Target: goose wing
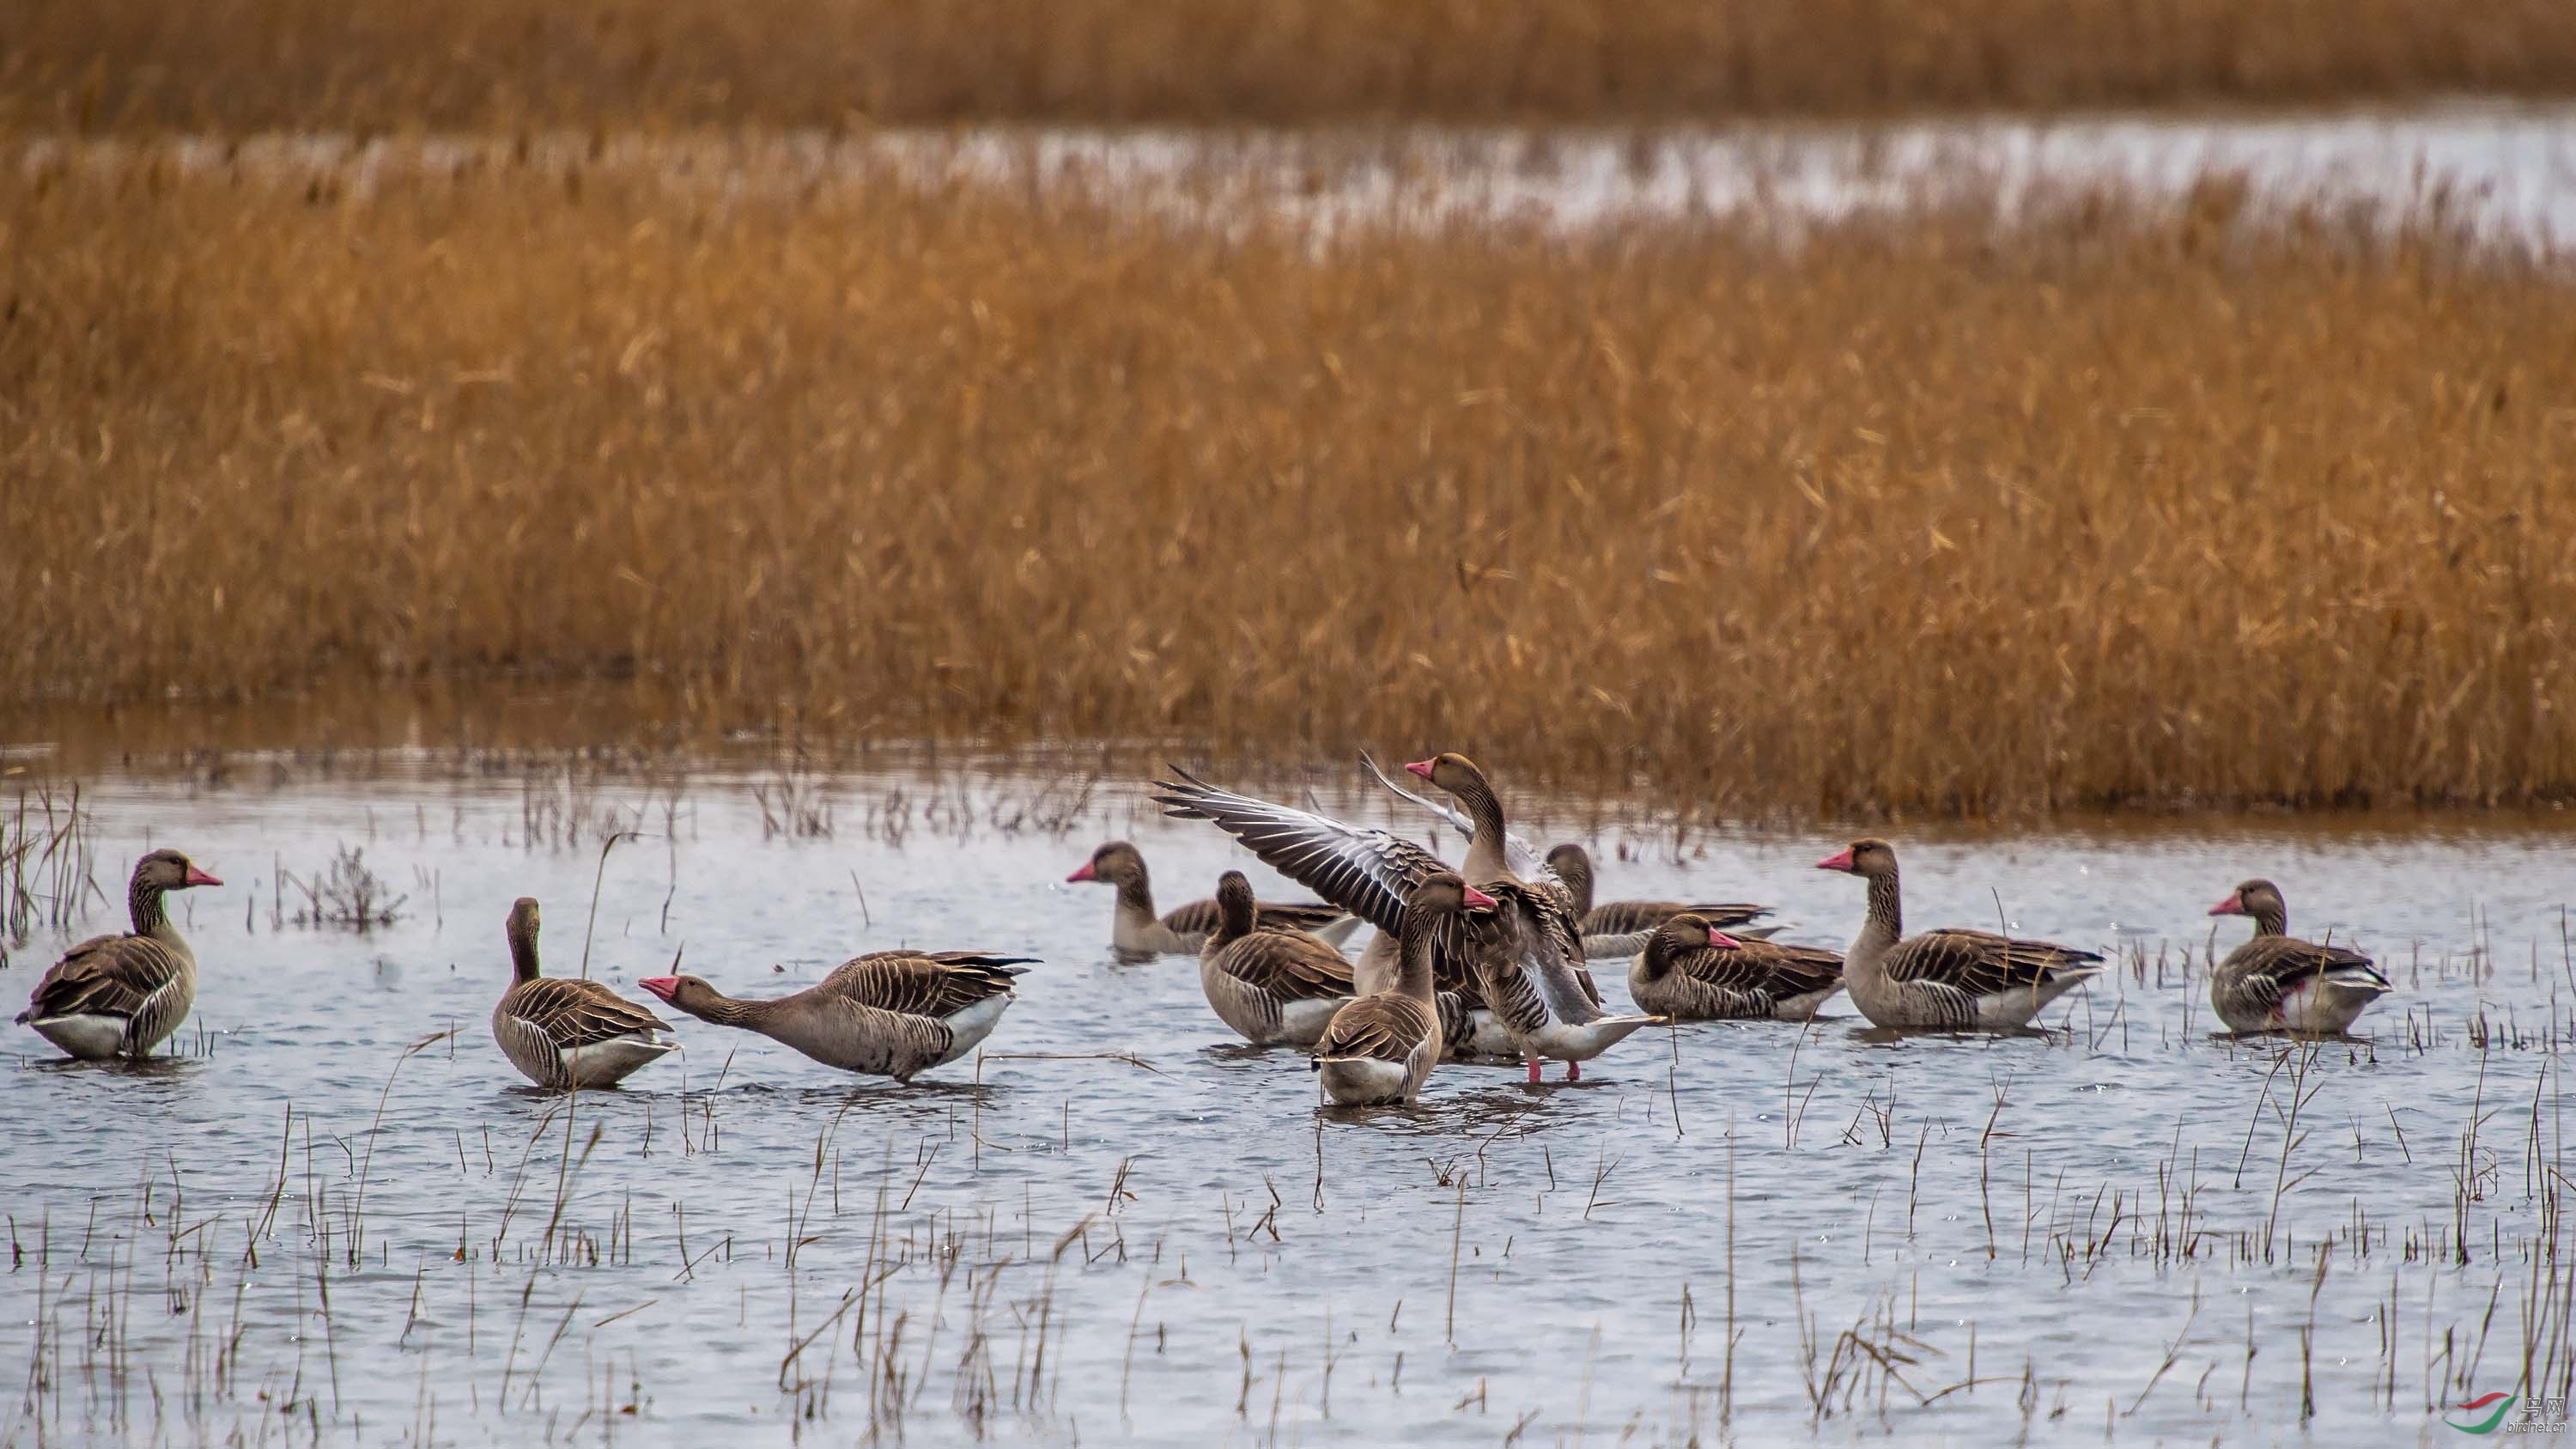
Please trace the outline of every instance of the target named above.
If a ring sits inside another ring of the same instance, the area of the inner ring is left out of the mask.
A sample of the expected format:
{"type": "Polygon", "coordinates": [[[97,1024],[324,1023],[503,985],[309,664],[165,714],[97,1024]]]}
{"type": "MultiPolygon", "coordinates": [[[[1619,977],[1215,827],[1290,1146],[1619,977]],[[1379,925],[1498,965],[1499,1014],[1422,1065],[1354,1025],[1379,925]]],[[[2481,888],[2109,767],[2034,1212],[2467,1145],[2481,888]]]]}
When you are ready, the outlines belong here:
{"type": "Polygon", "coordinates": [[[180,960],[165,944],[147,935],[103,935],[76,945],[46,972],[31,995],[29,1007],[16,1019],[21,1022],[80,1015],[134,1017],[181,976],[180,960]]]}
{"type": "Polygon", "coordinates": [[[1405,1062],[1438,1025],[1431,1009],[1412,998],[1394,993],[1382,993],[1351,1002],[1336,1013],[1312,1053],[1319,1059],[1365,1058],[1398,1062],[1405,1062]]]}
{"type": "Polygon", "coordinates": [[[1797,996],[1828,989],[1843,976],[1843,957],[1838,953],[1820,948],[1761,941],[1739,941],[1735,947],[1706,946],[1681,954],[1673,969],[1718,990],[1765,991],[1775,996],[1797,996]]]}
{"type": "Polygon", "coordinates": [[[1220,948],[1212,964],[1218,969],[1283,1000],[1325,1000],[1350,997],[1355,992],[1351,963],[1329,944],[1303,931],[1272,929],[1258,929],[1220,948]]]}
{"type": "Polygon", "coordinates": [[[1207,820],[1234,837],[1275,870],[1390,935],[1401,933],[1406,898],[1424,879],[1446,868],[1427,849],[1384,829],[1355,827],[1319,814],[1219,789],[1176,767],[1169,768],[1174,780],[1156,782],[1155,800],[1174,818],[1207,820]]]}
{"type": "Polygon", "coordinates": [[[1977,930],[1945,929],[1923,933],[1899,943],[1884,960],[1882,968],[1891,980],[1952,987],[1979,998],[2034,987],[2072,973],[2092,974],[2104,959],[2098,954],[2043,941],[2016,939],[1977,930]]]}
{"type": "Polygon", "coordinates": [[[2350,950],[2283,936],[2257,937],[2230,954],[2224,966],[2236,978],[2234,989],[2247,1001],[2267,1010],[2278,1007],[2285,998],[2311,978],[2325,978],[2338,983],[2387,991],[2395,988],[2370,958],[2350,950]]]}
{"type": "Polygon", "coordinates": [[[867,953],[838,967],[814,989],[819,994],[848,1003],[908,1015],[943,1018],[1011,990],[1015,979],[1036,960],[968,950],[930,953],[898,950],[867,953]]]}
{"type": "Polygon", "coordinates": [[[1502,880],[1480,887],[1499,900],[1498,929],[1478,943],[1478,961],[1488,1003],[1524,1030],[1535,1030],[1546,1017],[1581,1026],[1605,1014],[1597,984],[1583,965],[1578,926],[1562,889],[1502,880]]]}
{"type": "MultiPolygon", "coordinates": [[[[1282,925],[1308,931],[1329,925],[1348,914],[1337,907],[1319,902],[1255,902],[1255,925],[1282,925]]],[[[1218,902],[1212,897],[1189,902],[1168,912],[1161,918],[1162,924],[1177,933],[1187,936],[1212,935],[1220,928],[1222,916],[1218,902]]]]}
{"type": "Polygon", "coordinates": [[[575,978],[543,977],[514,986],[503,1006],[506,1013],[542,1035],[558,1049],[569,1050],[636,1034],[670,1030],[669,1025],[651,1012],[617,995],[600,982],[575,978]]]}
{"type": "Polygon", "coordinates": [[[1597,935],[1616,936],[1655,931],[1674,915],[1688,912],[1701,915],[1723,931],[1751,923],[1771,913],[1768,906],[1746,903],[1710,903],[1692,904],[1674,901],[1618,901],[1595,906],[1582,920],[1582,931],[1587,938],[1597,935]]]}

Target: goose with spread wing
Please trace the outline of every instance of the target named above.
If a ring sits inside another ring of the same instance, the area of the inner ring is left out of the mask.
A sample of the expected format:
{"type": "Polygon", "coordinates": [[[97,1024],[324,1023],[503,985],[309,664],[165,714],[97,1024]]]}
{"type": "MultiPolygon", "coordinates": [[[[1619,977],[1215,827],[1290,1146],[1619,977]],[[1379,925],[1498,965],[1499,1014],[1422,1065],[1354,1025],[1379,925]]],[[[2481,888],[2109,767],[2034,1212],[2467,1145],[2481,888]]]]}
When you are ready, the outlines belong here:
{"type": "Polygon", "coordinates": [[[1258,919],[1252,885],[1240,871],[1229,871],[1220,876],[1217,894],[1221,920],[1199,957],[1202,988],[1214,1013],[1253,1045],[1313,1047],[1337,1012],[1354,998],[1353,966],[1333,945],[1308,932],[1258,919]]]}
{"type": "MultiPolygon", "coordinates": [[[[1443,920],[1432,932],[1435,977],[1476,992],[1535,1082],[1543,1058],[1568,1062],[1567,1080],[1579,1080],[1579,1066],[1657,1018],[1609,1014],[1583,966],[1570,907],[1555,882],[1528,883],[1506,871],[1476,886],[1499,901],[1497,914],[1508,930],[1509,950],[1473,950],[1456,916],[1443,920]]],[[[1445,867],[1423,847],[1383,829],[1354,827],[1321,815],[1220,789],[1174,767],[1175,779],[1157,782],[1156,799],[1171,816],[1212,821],[1284,875],[1401,941],[1410,892],[1445,867]]],[[[1374,945],[1355,976],[1363,994],[1383,988],[1374,945]]]]}
{"type": "Polygon", "coordinates": [[[1640,1008],[1678,1020],[1759,1019],[1810,1021],[1824,1002],[1841,989],[1844,965],[1841,955],[1821,948],[1734,938],[1699,913],[1684,910],[1658,925],[1631,965],[1628,977],[1629,995],[1640,1008]]]}
{"type": "Polygon", "coordinates": [[[168,892],[223,884],[175,849],[159,849],[140,858],[129,881],[129,934],[96,936],[73,947],[38,981],[27,1008],[16,1017],[70,1056],[84,1060],[145,1057],[177,1028],[192,1008],[196,981],[194,953],[168,917],[164,899],[168,892]]]}
{"type": "Polygon", "coordinates": [[[1817,866],[1855,875],[1867,881],[1867,918],[1845,954],[1845,986],[1860,1011],[1878,1027],[2007,1030],[2023,1028],[2052,1001],[2097,975],[2104,968],[2101,955],[2041,941],[2017,939],[1978,930],[1942,929],[1904,937],[1896,852],[1884,839],[1861,839],[1817,866]]]}
{"type": "Polygon", "coordinates": [[[710,1023],[758,1032],[823,1064],[851,1072],[888,1076],[905,1083],[920,1072],[955,1061],[987,1039],[1014,998],[1013,982],[1034,959],[970,951],[926,952],[893,950],[868,953],[838,966],[818,985],[782,998],[758,1000],[730,998],[696,975],[648,977],[637,984],[676,1008],[710,1023]]]}
{"type": "MultiPolygon", "coordinates": [[[[1192,901],[1158,917],[1155,912],[1149,873],[1140,851],[1129,841],[1112,841],[1098,847],[1087,861],[1066,877],[1067,883],[1103,883],[1115,887],[1112,948],[1128,956],[1198,954],[1219,927],[1220,905],[1214,898],[1192,901]]],[[[1281,903],[1255,902],[1259,921],[1307,931],[1338,947],[1356,929],[1359,922],[1335,907],[1311,902],[1281,903]]]]}
{"type": "Polygon", "coordinates": [[[2337,1035],[2346,1032],[2367,1006],[2395,988],[2370,958],[2346,949],[2302,940],[2286,935],[2286,902],[2278,887],[2265,878],[2245,881],[2208,913],[2252,917],[2256,934],[2229,954],[2211,974],[2212,1006],[2232,1032],[2247,1033],[2278,1031],[2309,1035],[2337,1035]]]}
{"type": "Polygon", "coordinates": [[[592,1089],[610,1086],[675,1050],[679,1044],[666,1022],[593,980],[542,976],[538,959],[539,902],[525,897],[516,900],[504,925],[515,978],[496,1006],[491,1021],[493,1034],[505,1057],[537,1086],[555,1089],[592,1089]]]}

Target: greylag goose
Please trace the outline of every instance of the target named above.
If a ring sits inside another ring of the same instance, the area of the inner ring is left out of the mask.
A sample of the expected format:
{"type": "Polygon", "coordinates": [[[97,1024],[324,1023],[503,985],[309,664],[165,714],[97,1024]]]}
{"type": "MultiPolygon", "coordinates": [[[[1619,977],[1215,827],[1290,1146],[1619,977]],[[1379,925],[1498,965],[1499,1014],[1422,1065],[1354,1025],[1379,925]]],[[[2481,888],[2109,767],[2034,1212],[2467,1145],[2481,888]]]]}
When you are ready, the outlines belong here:
{"type": "Polygon", "coordinates": [[[607,1088],[679,1047],[667,1023],[594,980],[543,977],[538,962],[539,904],[533,897],[516,900],[507,918],[505,930],[515,978],[494,1009],[491,1022],[494,1039],[510,1062],[537,1086],[555,1089],[607,1088]]]}
{"type": "Polygon", "coordinates": [[[1828,949],[1731,938],[1694,910],[1673,915],[1650,933],[1646,946],[1631,964],[1628,980],[1630,996],[1640,1008],[1677,1020],[1747,1019],[1809,1020],[1842,987],[1843,959],[1828,949]]]}
{"type": "Polygon", "coordinates": [[[2047,1004],[2102,971],[2100,955],[2045,942],[2015,939],[1978,930],[1942,929],[1904,938],[1896,852],[1884,839],[1862,839],[1816,865],[1859,876],[1867,882],[1868,914],[1845,956],[1845,987],[1863,1014],[1879,1027],[2010,1030],[2025,1027],[2047,1004]]]}
{"type": "Polygon", "coordinates": [[[2231,952],[2211,974],[2211,998],[2216,1013],[2232,1032],[2245,1033],[2280,1031],[2316,1036],[2345,1033],[2364,1009],[2394,987],[2369,958],[2355,952],[2286,936],[2286,903],[2278,888],[2266,879],[2244,881],[2208,914],[2249,916],[2254,920],[2255,936],[2231,952]]]}
{"type": "Polygon", "coordinates": [[[161,848],[140,858],[129,881],[130,933],[95,937],[73,947],[40,978],[27,1008],[15,1017],[75,1059],[101,1060],[116,1056],[143,1058],[171,1034],[192,1009],[196,978],[194,954],[168,918],[163,901],[166,892],[223,884],[175,850],[161,848]]]}
{"type": "Polygon", "coordinates": [[[1770,907],[1754,904],[1632,900],[1594,904],[1594,864],[1582,846],[1568,842],[1550,849],[1545,860],[1571,896],[1580,924],[1586,957],[1595,960],[1635,956],[1646,948],[1654,931],[1673,917],[1688,911],[1722,931],[1735,932],[1770,913],[1770,907]]]}
{"type": "MultiPolygon", "coordinates": [[[[1099,846],[1089,859],[1065,878],[1068,883],[1094,882],[1114,885],[1116,892],[1112,938],[1113,949],[1131,956],[1199,953],[1219,925],[1219,903],[1211,898],[1190,902],[1158,918],[1155,914],[1149,876],[1142,855],[1131,842],[1115,841],[1099,846]]],[[[1263,923],[1296,927],[1338,946],[1359,923],[1335,907],[1317,903],[1256,903],[1257,916],[1263,923]]]]}
{"type": "Polygon", "coordinates": [[[905,1084],[918,1073],[959,1059],[989,1036],[1014,997],[1013,982],[1034,959],[966,951],[931,953],[894,949],[863,955],[839,966],[817,985],[782,998],[761,1001],[730,998],[696,975],[649,977],[637,983],[673,1007],[713,1024],[755,1031],[826,1065],[853,1072],[889,1076],[905,1084]]]}
{"type": "Polygon", "coordinates": [[[1201,982],[1208,1002],[1220,1019],[1255,1045],[1312,1047],[1354,993],[1351,963],[1334,946],[1303,930],[1271,923],[1256,924],[1256,904],[1249,880],[1238,870],[1221,875],[1216,896],[1221,920],[1200,956],[1201,982]]]}
{"type": "Polygon", "coordinates": [[[1386,789],[1449,822],[1467,838],[1467,852],[1461,868],[1462,878],[1482,881],[1508,877],[1554,888],[1563,887],[1548,861],[1529,841],[1508,830],[1500,800],[1482,769],[1458,752],[1444,752],[1429,759],[1404,764],[1403,770],[1440,788],[1458,801],[1458,808],[1440,805],[1397,784],[1378,769],[1375,761],[1364,750],[1362,760],[1386,789]]]}
{"type": "Polygon", "coordinates": [[[1446,922],[1467,911],[1490,912],[1498,905],[1494,898],[1467,886],[1457,874],[1441,870],[1426,877],[1407,895],[1397,974],[1390,989],[1359,997],[1338,1008],[1316,1048],[1311,1063],[1333,1103],[1347,1106],[1413,1103],[1444,1049],[1444,1016],[1434,996],[1434,941],[1446,922]]]}
{"type": "MultiPolygon", "coordinates": [[[[1435,984],[1445,977],[1479,993],[1514,1053],[1524,1059],[1535,1082],[1542,1058],[1568,1062],[1567,1080],[1579,1080],[1579,1066],[1656,1018],[1608,1014],[1581,959],[1571,907],[1554,881],[1531,885],[1507,873],[1475,885],[1494,898],[1509,949],[1470,950],[1455,917],[1441,923],[1433,935],[1435,984]]],[[[1208,820],[1233,836],[1273,868],[1400,942],[1411,890],[1446,867],[1421,846],[1383,829],[1354,827],[1325,816],[1222,790],[1174,767],[1175,780],[1158,781],[1155,798],[1173,817],[1208,820]]],[[[1354,977],[1363,994],[1383,989],[1383,954],[1373,942],[1354,977]]]]}

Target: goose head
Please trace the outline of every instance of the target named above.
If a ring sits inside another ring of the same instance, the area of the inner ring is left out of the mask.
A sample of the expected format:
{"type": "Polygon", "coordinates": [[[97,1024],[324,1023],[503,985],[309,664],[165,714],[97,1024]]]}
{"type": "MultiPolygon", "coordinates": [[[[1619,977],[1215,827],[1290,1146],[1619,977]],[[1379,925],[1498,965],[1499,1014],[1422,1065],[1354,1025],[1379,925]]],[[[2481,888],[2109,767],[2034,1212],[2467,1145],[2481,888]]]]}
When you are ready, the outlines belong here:
{"type": "Polygon", "coordinates": [[[521,897],[515,901],[506,918],[505,937],[512,958],[514,974],[521,981],[534,980],[540,973],[537,950],[540,925],[539,904],[534,897],[521,897]]]}
{"type": "Polygon", "coordinates": [[[1496,898],[1469,885],[1455,872],[1439,871],[1423,879],[1408,896],[1406,903],[1408,910],[1434,916],[1463,912],[1480,915],[1492,913],[1498,906],[1496,898]]]}
{"type": "Polygon", "coordinates": [[[138,861],[134,874],[134,883],[164,890],[179,890],[202,886],[222,886],[222,880],[196,866],[182,853],[174,849],[163,848],[146,854],[138,861]]]}
{"type": "Polygon", "coordinates": [[[726,999],[707,981],[693,974],[641,978],[637,985],[673,1007],[695,1014],[726,999]]]}
{"type": "Polygon", "coordinates": [[[2285,899],[2278,887],[2267,879],[2256,878],[2243,881],[2224,899],[2206,913],[2211,916],[2234,915],[2259,917],[2268,914],[2286,916],[2285,899]]]}
{"type": "Polygon", "coordinates": [[[1592,861],[1587,851],[1578,844],[1568,842],[1553,847],[1546,856],[1546,863],[1559,877],[1570,885],[1579,879],[1590,880],[1592,873],[1592,861]]]}
{"type": "Polygon", "coordinates": [[[1256,904],[1253,888],[1242,871],[1228,870],[1219,877],[1215,896],[1221,916],[1229,932],[1239,933],[1250,930],[1255,922],[1256,904]]]}
{"type": "Polygon", "coordinates": [[[1896,856],[1892,846],[1884,840],[1872,837],[1855,840],[1840,852],[1816,863],[1816,868],[1838,871],[1874,880],[1895,876],[1897,869],[1896,856]]]}
{"type": "Polygon", "coordinates": [[[1453,751],[1441,753],[1429,759],[1407,763],[1403,769],[1454,795],[1466,795],[1480,791],[1490,793],[1490,782],[1478,766],[1462,754],[1453,751]]]}
{"type": "Polygon", "coordinates": [[[1705,918],[1695,913],[1683,912],[1668,919],[1656,932],[1656,938],[1667,950],[1678,951],[1712,947],[1732,949],[1742,945],[1736,939],[1726,935],[1705,918]]]}
{"type": "Polygon", "coordinates": [[[1144,878],[1145,868],[1141,855],[1132,844],[1124,841],[1113,841],[1099,846],[1087,861],[1066,877],[1067,883],[1092,882],[1125,885],[1134,880],[1144,878]]]}

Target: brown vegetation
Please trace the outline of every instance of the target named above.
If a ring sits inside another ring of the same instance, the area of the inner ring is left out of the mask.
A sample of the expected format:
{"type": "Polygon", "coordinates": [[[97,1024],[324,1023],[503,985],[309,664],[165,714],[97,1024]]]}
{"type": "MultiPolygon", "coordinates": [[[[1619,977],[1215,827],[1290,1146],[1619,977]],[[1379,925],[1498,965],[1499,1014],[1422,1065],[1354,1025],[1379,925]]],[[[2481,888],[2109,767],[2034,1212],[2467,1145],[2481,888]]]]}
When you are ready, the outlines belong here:
{"type": "Polygon", "coordinates": [[[0,31],[0,121],[42,128],[171,127],[187,130],[644,125],[822,126],[980,118],[1291,123],[1375,118],[1649,120],[1755,114],[2346,100],[2466,92],[2564,95],[2576,89],[2576,6],[2548,0],[1938,0],[1443,0],[514,0],[352,5],[343,0],[18,0],[0,31]]]}
{"type": "Polygon", "coordinates": [[[372,680],[634,676],[693,727],[792,720],[827,735],[1123,736],[1276,754],[1455,747],[1568,783],[1649,780],[1737,807],[1991,811],[2102,802],[2527,801],[2576,793],[2576,549],[2570,549],[2576,338],[2565,276],[2421,234],[2385,245],[2314,221],[2252,222],[2215,203],[2155,217],[2088,205],[2004,238],[1967,212],[1843,225],[1787,251],[1707,223],[1638,223],[1572,240],[1492,227],[1310,239],[1253,223],[1226,238],[1021,188],[922,193],[863,175],[718,193],[631,171],[382,167],[372,188],[183,170],[153,153],[0,178],[0,699],[235,698],[372,680]]]}

